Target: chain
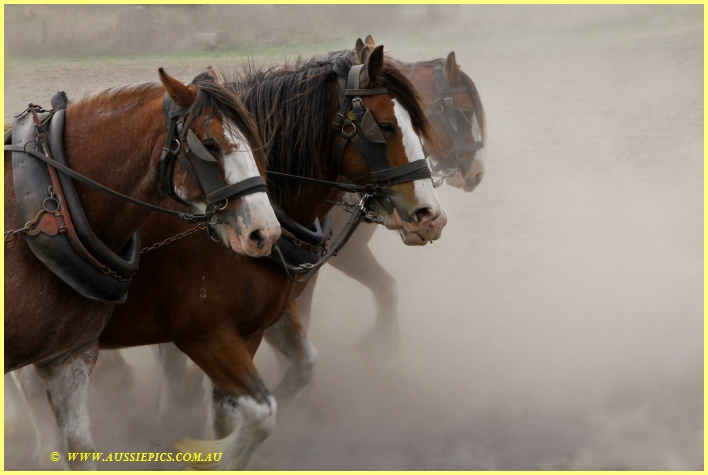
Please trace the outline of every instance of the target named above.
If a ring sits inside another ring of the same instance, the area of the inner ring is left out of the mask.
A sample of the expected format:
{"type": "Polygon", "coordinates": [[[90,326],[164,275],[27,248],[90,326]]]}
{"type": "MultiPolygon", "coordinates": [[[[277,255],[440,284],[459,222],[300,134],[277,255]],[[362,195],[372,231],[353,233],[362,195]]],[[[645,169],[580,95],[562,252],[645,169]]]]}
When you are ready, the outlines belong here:
{"type": "Polygon", "coordinates": [[[4,242],[6,246],[7,244],[8,249],[13,248],[17,241],[17,236],[25,233],[32,228],[28,227],[25,227],[20,229],[8,231],[4,232],[4,242]]]}
{"type": "MultiPolygon", "coordinates": [[[[306,242],[297,238],[293,237],[292,241],[296,246],[304,248],[316,254],[319,254],[323,256],[327,254],[327,250],[326,246],[317,246],[306,242]]],[[[330,232],[330,238],[331,236],[331,230],[330,232]]]]}
{"type": "Polygon", "coordinates": [[[151,251],[159,248],[181,239],[198,231],[206,228],[206,223],[201,223],[188,230],[166,239],[164,241],[156,243],[151,246],[146,247],[141,249],[140,253],[145,254],[151,251]]]}
{"type": "MultiPolygon", "coordinates": [[[[378,224],[383,224],[384,220],[379,214],[372,210],[367,210],[363,221],[378,224]]],[[[346,212],[351,214],[358,206],[342,200],[335,202],[329,200],[326,202],[342,207],[346,212]]]]}
{"type": "Polygon", "coordinates": [[[112,277],[119,281],[124,282],[128,282],[132,279],[132,275],[131,278],[126,278],[106,266],[105,266],[100,269],[103,273],[112,277]]]}

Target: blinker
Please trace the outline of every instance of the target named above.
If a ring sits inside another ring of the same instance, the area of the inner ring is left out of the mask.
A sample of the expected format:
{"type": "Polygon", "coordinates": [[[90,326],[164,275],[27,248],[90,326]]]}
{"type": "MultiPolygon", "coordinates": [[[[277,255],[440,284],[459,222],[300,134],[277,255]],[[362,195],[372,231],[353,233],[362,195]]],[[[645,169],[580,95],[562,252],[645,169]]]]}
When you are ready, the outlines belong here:
{"type": "Polygon", "coordinates": [[[383,143],[385,144],[386,142],[381,132],[380,128],[378,124],[375,120],[373,116],[367,108],[366,111],[362,119],[361,124],[361,128],[364,133],[369,140],[373,142],[383,143]]]}
{"type": "Polygon", "coordinates": [[[448,119],[453,130],[456,132],[458,131],[458,127],[456,119],[456,108],[454,107],[452,98],[447,97],[443,99],[445,105],[444,107],[446,111],[448,119]]]}
{"type": "Polygon", "coordinates": [[[216,162],[216,160],[197,137],[192,130],[189,130],[187,136],[187,142],[190,152],[203,160],[211,162],[216,162]]]}
{"type": "MultiPolygon", "coordinates": [[[[472,123],[468,119],[466,115],[459,108],[455,108],[455,113],[456,123],[461,124],[462,125],[461,129],[463,132],[467,132],[472,129],[472,123]]],[[[460,126],[458,125],[458,130],[460,126]]]]}

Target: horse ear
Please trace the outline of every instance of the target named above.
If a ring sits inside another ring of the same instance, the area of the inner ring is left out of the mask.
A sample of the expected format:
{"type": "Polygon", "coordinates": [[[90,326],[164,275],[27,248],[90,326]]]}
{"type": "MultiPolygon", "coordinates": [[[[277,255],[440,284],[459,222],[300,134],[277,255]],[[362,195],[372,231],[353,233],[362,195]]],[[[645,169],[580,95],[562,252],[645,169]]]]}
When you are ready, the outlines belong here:
{"type": "Polygon", "coordinates": [[[363,41],[359,37],[356,41],[355,48],[355,63],[357,64],[361,64],[362,62],[362,52],[365,46],[363,41]]]}
{"type": "Polygon", "coordinates": [[[455,52],[453,51],[449,53],[446,59],[445,68],[445,73],[448,78],[454,80],[459,80],[461,73],[459,66],[456,61],[455,52]]]}
{"type": "Polygon", "coordinates": [[[160,79],[168,95],[175,103],[175,104],[181,108],[185,108],[191,106],[195,101],[197,93],[166,73],[163,68],[158,68],[160,79]]]}
{"type": "Polygon", "coordinates": [[[207,66],[206,71],[206,72],[213,80],[216,84],[221,85],[223,84],[217,74],[212,67],[213,66],[207,66]]]}
{"type": "Polygon", "coordinates": [[[366,36],[365,40],[365,44],[373,46],[376,46],[376,44],[372,36],[370,34],[366,36]]]}
{"type": "Polygon", "coordinates": [[[367,45],[363,53],[371,52],[366,55],[366,64],[365,68],[368,75],[369,83],[373,82],[376,77],[382,68],[384,63],[384,48],[382,44],[373,48],[367,45]]]}
{"type": "Polygon", "coordinates": [[[359,64],[364,64],[368,59],[372,51],[372,47],[366,45],[364,46],[363,46],[361,51],[359,55],[359,64]]]}

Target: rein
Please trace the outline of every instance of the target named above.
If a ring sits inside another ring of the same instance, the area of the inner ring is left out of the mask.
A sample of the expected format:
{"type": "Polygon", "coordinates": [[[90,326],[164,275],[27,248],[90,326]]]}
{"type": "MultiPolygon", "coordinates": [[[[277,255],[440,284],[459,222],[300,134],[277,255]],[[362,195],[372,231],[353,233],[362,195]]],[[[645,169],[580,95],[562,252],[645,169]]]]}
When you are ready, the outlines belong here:
{"type": "Polygon", "coordinates": [[[336,255],[342,249],[361,222],[367,219],[367,209],[371,202],[375,197],[371,195],[365,194],[357,205],[353,206],[350,218],[324,254],[314,263],[305,263],[293,266],[287,263],[285,257],[277,244],[274,244],[272,249],[277,256],[275,256],[271,253],[268,257],[280,264],[284,269],[287,277],[296,282],[307,282],[319,269],[330,258],[336,255]],[[304,274],[300,279],[291,274],[304,274]]]}

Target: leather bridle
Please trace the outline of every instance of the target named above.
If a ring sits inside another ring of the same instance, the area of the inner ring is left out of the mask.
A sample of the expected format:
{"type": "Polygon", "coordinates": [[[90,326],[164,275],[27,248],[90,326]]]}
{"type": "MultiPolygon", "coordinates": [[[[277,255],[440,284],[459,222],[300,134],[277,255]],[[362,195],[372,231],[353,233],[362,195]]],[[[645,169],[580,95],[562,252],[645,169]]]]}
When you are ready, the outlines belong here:
{"type": "Polygon", "coordinates": [[[369,110],[363,107],[362,96],[371,96],[389,93],[387,88],[361,89],[360,84],[360,74],[364,65],[356,65],[351,67],[347,75],[338,77],[338,90],[341,107],[332,124],[333,132],[341,131],[334,153],[334,169],[338,176],[341,172],[341,162],[344,149],[350,140],[369,168],[374,184],[365,186],[333,182],[268,171],[269,175],[280,176],[298,181],[333,187],[345,192],[361,194],[361,201],[353,208],[351,217],[325,254],[315,263],[292,265],[287,263],[277,244],[273,246],[274,253],[270,257],[284,267],[288,277],[297,280],[291,273],[304,274],[299,281],[307,281],[331,257],[335,255],[344,246],[359,224],[366,218],[373,200],[378,200],[389,214],[394,212],[394,205],[384,193],[387,188],[396,184],[432,177],[426,160],[418,160],[395,167],[388,166],[387,144],[378,124],[369,110]]]}
{"type": "MultiPolygon", "coordinates": [[[[429,164],[433,175],[441,179],[434,183],[435,187],[440,186],[444,178],[453,176],[459,171],[463,171],[468,154],[484,148],[484,141],[467,142],[467,137],[473,126],[462,110],[454,105],[452,94],[466,91],[471,97],[473,95],[467,86],[463,86],[451,88],[443,70],[443,66],[439,64],[433,68],[433,87],[435,100],[425,113],[432,126],[439,119],[452,143],[451,151],[439,160],[437,164],[429,164]]],[[[411,78],[415,71],[415,64],[413,66],[411,78]]]]}
{"type": "Polygon", "coordinates": [[[341,158],[348,141],[352,143],[365,161],[371,173],[373,181],[386,187],[401,183],[427,178],[431,178],[430,170],[425,160],[418,160],[395,167],[389,168],[387,150],[387,144],[378,124],[369,110],[363,107],[362,96],[370,96],[388,93],[388,88],[360,89],[360,73],[364,65],[357,65],[352,66],[346,78],[340,75],[338,87],[340,99],[340,110],[331,126],[335,131],[340,130],[341,134],[334,153],[334,167],[338,175],[341,171],[341,158]],[[348,127],[350,132],[345,131],[348,127]]]}
{"type": "Polygon", "coordinates": [[[168,132],[165,146],[160,159],[160,182],[164,191],[172,198],[186,206],[189,205],[175,192],[172,180],[172,172],[176,160],[178,160],[191,180],[199,187],[206,197],[208,205],[205,213],[208,217],[206,220],[208,235],[217,242],[219,238],[211,227],[219,222],[217,214],[219,210],[224,209],[230,200],[249,194],[259,192],[267,192],[266,180],[260,176],[247,178],[231,185],[226,185],[219,172],[218,163],[209,151],[191,130],[184,130],[184,124],[191,108],[179,109],[169,97],[165,94],[163,106],[168,132]],[[171,148],[176,144],[177,148],[171,148]]]}

